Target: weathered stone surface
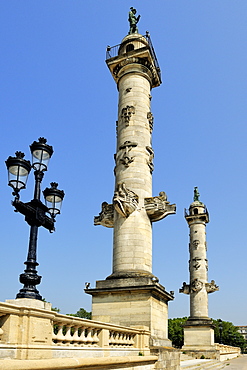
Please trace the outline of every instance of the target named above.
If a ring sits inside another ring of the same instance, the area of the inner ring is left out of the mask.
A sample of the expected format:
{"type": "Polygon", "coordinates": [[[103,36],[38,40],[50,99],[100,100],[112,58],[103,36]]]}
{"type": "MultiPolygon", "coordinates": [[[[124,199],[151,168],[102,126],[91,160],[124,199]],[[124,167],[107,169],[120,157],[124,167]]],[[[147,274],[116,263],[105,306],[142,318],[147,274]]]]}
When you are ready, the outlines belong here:
{"type": "Polygon", "coordinates": [[[189,262],[190,282],[189,284],[183,283],[183,287],[178,291],[190,295],[190,316],[184,326],[184,343],[183,350],[196,351],[203,352],[203,350],[211,352],[216,357],[214,345],[214,332],[212,322],[210,318],[208,318],[208,293],[219,289],[213,280],[208,284],[208,268],[206,236],[206,225],[209,221],[209,216],[205,206],[199,199],[199,194],[197,186],[194,191],[194,202],[190,205],[189,212],[185,212],[185,217],[190,229],[190,241],[189,246],[190,258],[189,262]]]}

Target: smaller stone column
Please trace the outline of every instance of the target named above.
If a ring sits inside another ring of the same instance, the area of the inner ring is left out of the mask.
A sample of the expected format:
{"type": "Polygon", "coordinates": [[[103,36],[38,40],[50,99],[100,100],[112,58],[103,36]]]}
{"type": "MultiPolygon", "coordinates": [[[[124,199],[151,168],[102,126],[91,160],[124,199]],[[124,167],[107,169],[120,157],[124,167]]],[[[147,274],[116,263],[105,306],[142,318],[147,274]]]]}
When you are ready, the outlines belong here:
{"type": "Polygon", "coordinates": [[[213,280],[208,284],[208,262],[206,253],[207,249],[206,236],[206,225],[209,221],[209,215],[206,207],[199,199],[198,187],[194,187],[194,201],[190,206],[188,211],[185,209],[185,218],[190,229],[190,241],[189,246],[190,258],[189,262],[190,284],[183,283],[183,287],[178,292],[190,295],[190,315],[184,327],[184,343],[183,350],[189,351],[198,358],[202,355],[208,358],[215,358],[216,355],[214,345],[214,333],[212,321],[208,316],[208,294],[220,289],[213,280]]]}

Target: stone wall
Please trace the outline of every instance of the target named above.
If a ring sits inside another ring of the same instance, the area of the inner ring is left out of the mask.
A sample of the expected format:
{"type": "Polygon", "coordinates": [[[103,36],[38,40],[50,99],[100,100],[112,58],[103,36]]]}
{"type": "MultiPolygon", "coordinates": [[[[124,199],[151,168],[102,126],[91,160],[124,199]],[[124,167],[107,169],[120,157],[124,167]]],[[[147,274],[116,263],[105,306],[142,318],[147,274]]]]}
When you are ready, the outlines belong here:
{"type": "Polygon", "coordinates": [[[155,364],[154,369],[157,370],[180,370],[180,350],[170,347],[151,347],[149,352],[153,355],[158,356],[158,360],[155,364]]]}

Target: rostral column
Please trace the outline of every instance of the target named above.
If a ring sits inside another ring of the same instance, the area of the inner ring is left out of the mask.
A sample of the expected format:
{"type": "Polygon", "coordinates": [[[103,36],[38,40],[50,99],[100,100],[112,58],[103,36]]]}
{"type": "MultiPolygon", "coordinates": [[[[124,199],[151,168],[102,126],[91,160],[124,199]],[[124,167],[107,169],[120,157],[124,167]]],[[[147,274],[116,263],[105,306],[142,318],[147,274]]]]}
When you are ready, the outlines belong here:
{"type": "Polygon", "coordinates": [[[190,258],[189,262],[190,282],[189,284],[183,283],[183,287],[178,292],[190,295],[190,315],[184,326],[184,343],[183,350],[190,351],[192,355],[196,353],[196,356],[203,355],[207,358],[214,358],[215,354],[214,339],[214,327],[212,321],[208,316],[208,294],[219,290],[219,288],[212,279],[210,283],[208,283],[208,265],[207,254],[206,231],[206,225],[209,221],[209,215],[206,207],[199,199],[198,187],[194,187],[194,200],[191,204],[188,211],[185,211],[185,218],[188,224],[190,231],[190,239],[189,246],[190,258]]]}
{"type": "Polygon", "coordinates": [[[136,10],[131,8],[129,14],[130,29],[129,33],[122,41],[120,45],[107,48],[107,57],[106,62],[115,81],[119,92],[117,131],[117,148],[115,156],[115,189],[112,204],[103,201],[101,213],[94,220],[95,225],[102,225],[114,229],[113,254],[113,267],[112,274],[102,281],[97,281],[95,289],[87,288],[85,292],[92,295],[92,315],[94,320],[105,321],[127,326],[143,327],[150,330],[154,343],[169,345],[167,330],[168,301],[173,299],[173,292],[168,293],[152,272],[152,223],[162,219],[176,211],[176,205],[168,203],[166,193],[161,191],[158,196],[152,197],[152,180],[154,151],[152,147],[153,116],[150,106],[152,88],[157,87],[161,84],[161,73],[148,31],[144,37],[138,33],[137,25],[140,16],[136,17],[136,10]]]}

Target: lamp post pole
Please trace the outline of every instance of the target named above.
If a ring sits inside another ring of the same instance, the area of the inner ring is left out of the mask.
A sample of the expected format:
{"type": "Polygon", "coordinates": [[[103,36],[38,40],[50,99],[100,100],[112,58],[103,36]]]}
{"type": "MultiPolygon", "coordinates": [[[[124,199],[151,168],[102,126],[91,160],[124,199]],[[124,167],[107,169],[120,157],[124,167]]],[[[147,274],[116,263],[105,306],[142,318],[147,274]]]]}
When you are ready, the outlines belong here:
{"type": "Polygon", "coordinates": [[[27,266],[24,273],[20,274],[20,282],[24,285],[15,298],[27,298],[43,300],[36,287],[41,281],[41,277],[37,273],[36,267],[39,265],[36,258],[37,250],[38,227],[43,226],[51,232],[55,230],[55,216],[60,213],[61,204],[64,197],[64,191],[57,189],[57,183],[51,183],[51,188],[47,188],[43,191],[47,205],[43,204],[40,199],[41,188],[41,184],[43,177],[48,165],[49,160],[53,152],[53,148],[46,144],[46,139],[40,137],[38,142],[34,142],[30,147],[33,158],[33,163],[31,167],[30,162],[24,159],[24,154],[20,152],[16,152],[16,157],[9,157],[6,162],[9,174],[9,184],[14,190],[15,199],[12,203],[16,211],[21,213],[25,216],[25,220],[30,226],[30,234],[27,261],[23,263],[27,266]],[[25,203],[21,202],[19,194],[20,190],[25,188],[28,175],[32,167],[34,170],[35,181],[34,196],[32,201],[25,203]],[[49,213],[51,217],[46,214],[49,213]]]}
{"type": "MultiPolygon", "coordinates": [[[[19,280],[24,286],[19,292],[16,296],[16,298],[30,298],[42,300],[42,297],[37,290],[36,285],[39,285],[41,281],[41,276],[37,274],[36,268],[39,264],[37,262],[37,250],[38,228],[37,223],[35,217],[26,222],[28,222],[30,226],[30,231],[29,244],[27,260],[24,264],[28,267],[24,271],[20,276],[19,280]]],[[[41,184],[44,174],[41,170],[37,170],[34,172],[35,180],[35,186],[33,203],[39,203],[39,202],[43,205],[40,201],[40,190],[41,184]]],[[[37,206],[37,219],[41,214],[40,210],[37,206]]]]}

